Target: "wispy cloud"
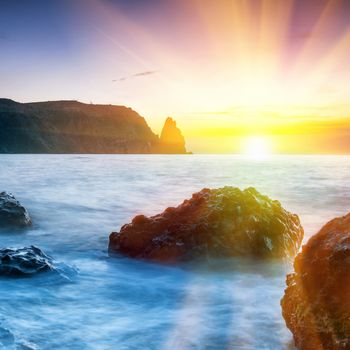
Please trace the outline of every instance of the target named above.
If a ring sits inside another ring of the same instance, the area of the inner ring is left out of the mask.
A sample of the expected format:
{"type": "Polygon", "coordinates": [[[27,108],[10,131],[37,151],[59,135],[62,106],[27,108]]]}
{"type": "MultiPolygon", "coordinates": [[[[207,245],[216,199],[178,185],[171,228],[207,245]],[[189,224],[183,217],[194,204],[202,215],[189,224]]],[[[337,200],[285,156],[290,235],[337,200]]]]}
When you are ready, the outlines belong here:
{"type": "Polygon", "coordinates": [[[143,71],[131,75],[122,77],[112,80],[112,82],[118,82],[127,80],[132,78],[139,77],[147,76],[152,75],[157,73],[159,71],[143,71]]]}

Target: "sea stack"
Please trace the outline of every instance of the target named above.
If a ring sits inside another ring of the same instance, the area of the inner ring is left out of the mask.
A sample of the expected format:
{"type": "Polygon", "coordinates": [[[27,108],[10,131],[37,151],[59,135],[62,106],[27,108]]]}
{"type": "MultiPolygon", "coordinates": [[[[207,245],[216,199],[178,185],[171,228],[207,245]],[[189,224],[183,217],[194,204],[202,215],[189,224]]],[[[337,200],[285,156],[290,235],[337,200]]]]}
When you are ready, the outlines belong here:
{"type": "Polygon", "coordinates": [[[176,125],[176,121],[169,117],[166,120],[161,133],[160,140],[162,152],[166,153],[181,154],[186,153],[185,140],[180,130],[176,125]]]}
{"type": "Polygon", "coordinates": [[[281,303],[284,317],[287,325],[293,334],[296,347],[301,350],[331,350],[350,349],[350,213],[345,216],[333,219],[329,222],[315,235],[309,240],[295,259],[294,267],[295,272],[287,276],[287,287],[281,303]]]}
{"type": "Polygon", "coordinates": [[[290,213],[284,209],[279,202],[261,194],[253,188],[242,190],[232,187],[225,187],[216,189],[203,189],[175,208],[167,208],[163,213],[150,217],[142,215],[136,216],[131,223],[124,225],[119,232],[111,233],[109,241],[109,253],[119,252],[132,257],[146,259],[160,262],[171,263],[199,258],[231,257],[242,256],[261,258],[292,258],[298,252],[303,236],[303,229],[297,215],[290,213]]]}

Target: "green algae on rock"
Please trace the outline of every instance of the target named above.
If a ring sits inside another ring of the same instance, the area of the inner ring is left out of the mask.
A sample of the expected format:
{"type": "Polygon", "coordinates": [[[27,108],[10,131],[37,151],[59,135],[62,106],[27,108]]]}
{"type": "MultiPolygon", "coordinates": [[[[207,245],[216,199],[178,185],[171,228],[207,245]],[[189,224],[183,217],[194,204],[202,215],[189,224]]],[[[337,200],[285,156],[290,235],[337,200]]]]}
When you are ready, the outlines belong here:
{"type": "Polygon", "coordinates": [[[227,257],[242,256],[264,258],[271,258],[294,257],[300,246],[303,236],[303,229],[297,215],[290,213],[284,209],[279,202],[261,194],[255,188],[248,188],[242,191],[238,188],[229,187],[214,189],[203,189],[175,208],[167,208],[163,213],[150,217],[142,215],[136,216],[131,223],[123,226],[120,231],[111,233],[109,240],[109,253],[120,252],[129,256],[163,262],[173,262],[205,257],[227,257]]]}

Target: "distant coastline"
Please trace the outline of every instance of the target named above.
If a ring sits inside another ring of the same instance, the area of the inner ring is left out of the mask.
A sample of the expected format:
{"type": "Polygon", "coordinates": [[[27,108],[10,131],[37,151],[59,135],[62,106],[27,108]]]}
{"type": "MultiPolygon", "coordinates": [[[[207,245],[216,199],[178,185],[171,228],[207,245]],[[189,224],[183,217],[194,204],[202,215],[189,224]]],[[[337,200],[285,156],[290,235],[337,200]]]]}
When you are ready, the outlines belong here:
{"type": "Polygon", "coordinates": [[[54,101],[30,103],[21,103],[8,99],[0,99],[0,153],[5,154],[187,154],[184,137],[172,118],[167,118],[160,137],[152,131],[143,117],[130,108],[123,106],[86,104],[76,101],[54,101]]]}

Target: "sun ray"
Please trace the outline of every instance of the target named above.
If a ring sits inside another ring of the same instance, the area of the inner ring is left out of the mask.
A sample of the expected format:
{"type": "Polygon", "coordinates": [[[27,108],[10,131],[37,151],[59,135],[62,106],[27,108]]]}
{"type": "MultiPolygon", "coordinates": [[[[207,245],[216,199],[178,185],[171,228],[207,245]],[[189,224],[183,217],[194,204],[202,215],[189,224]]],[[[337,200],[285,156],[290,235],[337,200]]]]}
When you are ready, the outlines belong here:
{"type": "Polygon", "coordinates": [[[320,45],[318,40],[315,40],[315,36],[319,35],[324,32],[330,29],[333,23],[331,19],[332,19],[336,12],[339,8],[340,0],[329,0],[324,7],[319,17],[315,23],[307,34],[307,38],[302,48],[300,53],[299,53],[293,66],[296,71],[303,71],[309,68],[310,60],[316,53],[319,54],[320,45]]]}

